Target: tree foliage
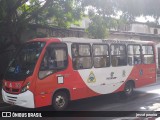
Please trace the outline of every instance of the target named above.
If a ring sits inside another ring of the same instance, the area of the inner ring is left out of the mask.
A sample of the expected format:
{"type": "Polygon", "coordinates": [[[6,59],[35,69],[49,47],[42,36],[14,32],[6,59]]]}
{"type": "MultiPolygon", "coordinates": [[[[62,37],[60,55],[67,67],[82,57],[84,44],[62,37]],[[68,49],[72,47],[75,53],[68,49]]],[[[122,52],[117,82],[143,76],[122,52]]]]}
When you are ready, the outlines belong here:
{"type": "MultiPolygon", "coordinates": [[[[141,16],[151,16],[155,18],[158,25],[158,20],[160,16],[160,6],[159,8],[160,1],[158,0],[102,0],[0,0],[0,51],[7,48],[9,44],[10,45],[14,44],[13,45],[17,46],[21,43],[20,39],[22,34],[29,24],[39,24],[52,25],[62,27],[69,27],[71,23],[77,24],[80,19],[85,11],[83,8],[87,8],[89,12],[89,17],[91,20],[90,28],[87,30],[89,31],[94,28],[97,29],[97,36],[99,36],[101,27],[103,33],[105,28],[112,28],[117,26],[126,22],[134,21],[136,17],[141,16]],[[120,19],[115,19],[115,16],[121,11],[120,19]]],[[[101,34],[101,38],[105,36],[101,34]]]]}
{"type": "Polygon", "coordinates": [[[158,20],[160,16],[160,9],[159,4],[160,6],[160,1],[158,0],[83,0],[84,6],[91,6],[95,9],[96,9],[97,14],[104,17],[105,16],[110,17],[115,16],[120,10],[122,13],[122,15],[120,15],[129,21],[134,21],[136,17],[143,16],[151,16],[158,20]]]}
{"type": "MultiPolygon", "coordinates": [[[[104,27],[106,27],[106,29],[117,27],[122,25],[122,24],[135,21],[136,17],[144,16],[144,17],[148,16],[152,16],[155,20],[155,24],[159,24],[160,13],[160,9],[159,4],[160,6],[160,1],[158,0],[83,0],[83,4],[92,15],[93,17],[93,14],[102,18],[105,23],[103,23],[104,27]],[[117,15],[121,17],[119,19],[115,19],[117,15]],[[119,14],[120,13],[122,14],[119,14]]],[[[92,24],[90,24],[90,28],[93,24],[94,26],[93,21],[96,24],[97,21],[94,21],[93,20],[91,16],[92,24]]],[[[97,34],[97,35],[101,34],[97,31],[98,32],[93,35],[97,34]]],[[[99,27],[98,25],[97,27],[99,27]]]]}
{"type": "Polygon", "coordinates": [[[84,6],[88,6],[86,7],[88,11],[88,15],[91,20],[91,24],[90,22],[89,26],[88,30],[87,30],[90,36],[90,37],[95,38],[106,38],[108,35],[108,29],[113,28],[117,26],[117,20],[114,18],[110,16],[112,16],[116,15],[116,13],[115,2],[112,0],[84,0],[83,3],[84,6]]]}
{"type": "Polygon", "coordinates": [[[108,34],[108,32],[106,28],[107,28],[106,25],[107,25],[105,21],[103,21],[105,20],[101,18],[103,17],[100,17],[96,15],[96,16],[93,17],[89,26],[87,30],[87,32],[88,32],[90,37],[95,39],[99,39],[97,38],[101,39],[106,38],[108,34]]]}
{"type": "Polygon", "coordinates": [[[0,0],[0,5],[1,3],[0,10],[0,51],[1,51],[5,49],[10,45],[18,46],[21,42],[20,39],[22,34],[29,24],[47,24],[54,25],[62,27],[67,27],[72,23],[76,22],[81,18],[82,12],[81,2],[77,0],[0,0]]]}
{"type": "Polygon", "coordinates": [[[120,0],[118,1],[117,2],[117,9],[121,11],[122,11],[122,18],[123,16],[126,20],[131,21],[135,21],[135,18],[141,16],[145,16],[143,17],[149,16],[153,16],[151,17],[155,18],[155,22],[159,25],[158,20],[160,16],[160,12],[159,14],[160,6],[159,8],[160,1],[158,0],[153,0],[155,1],[149,0],[120,0]]]}

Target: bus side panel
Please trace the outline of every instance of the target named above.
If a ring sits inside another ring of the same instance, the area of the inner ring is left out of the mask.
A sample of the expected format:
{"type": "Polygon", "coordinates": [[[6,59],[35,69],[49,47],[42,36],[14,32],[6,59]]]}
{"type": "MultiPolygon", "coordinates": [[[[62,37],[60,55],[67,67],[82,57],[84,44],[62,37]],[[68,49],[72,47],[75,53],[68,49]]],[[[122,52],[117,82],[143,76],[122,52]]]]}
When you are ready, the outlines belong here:
{"type": "Polygon", "coordinates": [[[70,74],[70,78],[69,78],[71,81],[72,82],[68,84],[69,90],[70,88],[71,100],[74,100],[84,98],[95,96],[99,95],[99,94],[95,92],[90,89],[89,88],[84,82],[81,76],[80,75],[79,71],[77,70],[73,70],[72,63],[72,61],[70,57],[69,56],[69,61],[70,65],[67,72],[70,74]]]}
{"type": "Polygon", "coordinates": [[[140,80],[142,81],[142,84],[138,86],[140,87],[144,85],[148,85],[156,82],[156,65],[154,64],[145,64],[143,65],[142,66],[143,70],[142,77],[144,79],[140,80]]]}
{"type": "Polygon", "coordinates": [[[73,70],[72,66],[72,62],[70,56],[69,59],[69,64],[67,68],[67,69],[55,73],[50,75],[45,78],[41,80],[38,77],[36,84],[36,90],[35,99],[36,107],[38,107],[47,106],[52,104],[52,98],[55,92],[58,90],[66,89],[69,90],[70,94],[70,99],[73,100],[85,98],[93,96],[95,96],[99,95],[99,94],[89,89],[87,85],[85,84],[80,75],[78,71],[77,70],[73,70]],[[58,83],[58,77],[61,76],[62,76],[64,80],[64,83],[58,83]]]}
{"type": "Polygon", "coordinates": [[[138,65],[135,65],[131,73],[128,78],[128,80],[134,80],[135,82],[135,87],[137,88],[147,85],[151,84],[156,82],[156,65],[154,64],[147,64],[149,65],[145,64],[140,65],[142,64],[138,65]]]}
{"type": "Polygon", "coordinates": [[[114,93],[119,92],[124,90],[124,87],[126,82],[130,80],[133,80],[135,84],[135,88],[137,88],[147,85],[151,84],[156,82],[156,65],[154,64],[148,64],[143,65],[135,65],[132,70],[125,83],[120,86],[118,89],[114,91],[114,93]],[[141,69],[139,68],[143,68],[143,70],[141,69]]]}
{"type": "Polygon", "coordinates": [[[52,100],[51,96],[52,98],[52,93],[50,93],[43,95],[39,95],[35,96],[35,104],[36,108],[39,107],[41,107],[51,105],[51,98],[52,100]]]}
{"type": "Polygon", "coordinates": [[[114,91],[114,93],[124,91],[125,84],[130,80],[134,81],[136,87],[138,85],[138,81],[137,81],[139,78],[139,74],[138,69],[139,71],[138,66],[138,65],[134,66],[133,67],[133,68],[125,81],[118,89],[114,91]]]}

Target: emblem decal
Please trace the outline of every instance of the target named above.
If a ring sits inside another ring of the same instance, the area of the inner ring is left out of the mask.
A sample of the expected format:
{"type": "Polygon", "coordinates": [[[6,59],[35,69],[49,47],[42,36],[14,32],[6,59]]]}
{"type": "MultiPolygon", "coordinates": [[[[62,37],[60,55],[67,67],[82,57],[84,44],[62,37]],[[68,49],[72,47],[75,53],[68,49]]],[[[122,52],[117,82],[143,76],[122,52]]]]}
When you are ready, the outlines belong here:
{"type": "Polygon", "coordinates": [[[126,75],[126,71],[124,69],[122,72],[122,77],[125,77],[126,75]]]}
{"type": "Polygon", "coordinates": [[[96,82],[96,79],[94,73],[91,71],[89,76],[87,80],[88,83],[92,83],[96,82]]]}
{"type": "Polygon", "coordinates": [[[112,79],[114,75],[114,72],[111,72],[110,75],[112,79]]]}
{"type": "Polygon", "coordinates": [[[110,77],[107,77],[106,80],[116,79],[117,77],[114,76],[114,72],[111,72],[110,75],[110,77]]]}
{"type": "Polygon", "coordinates": [[[139,72],[140,76],[144,75],[143,74],[143,72],[142,68],[139,72]]]}

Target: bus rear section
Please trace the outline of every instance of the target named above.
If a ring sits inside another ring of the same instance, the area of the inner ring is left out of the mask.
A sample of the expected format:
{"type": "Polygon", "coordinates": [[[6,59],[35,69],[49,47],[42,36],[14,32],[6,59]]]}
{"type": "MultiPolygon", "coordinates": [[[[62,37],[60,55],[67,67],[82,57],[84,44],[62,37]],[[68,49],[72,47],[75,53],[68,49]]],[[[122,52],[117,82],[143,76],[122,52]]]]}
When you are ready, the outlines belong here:
{"type": "Polygon", "coordinates": [[[121,41],[121,42],[113,40],[100,40],[80,38],[64,38],[60,39],[56,38],[44,38],[40,39],[36,39],[32,41],[28,42],[21,48],[17,54],[10,63],[3,82],[3,87],[2,92],[3,100],[8,103],[16,105],[30,108],[34,108],[52,105],[55,110],[63,110],[68,106],[69,101],[74,100],[106,94],[112,93],[119,92],[123,91],[124,95],[128,97],[133,93],[133,88],[141,87],[156,82],[156,69],[155,56],[154,45],[152,42],[132,41],[121,41]]]}

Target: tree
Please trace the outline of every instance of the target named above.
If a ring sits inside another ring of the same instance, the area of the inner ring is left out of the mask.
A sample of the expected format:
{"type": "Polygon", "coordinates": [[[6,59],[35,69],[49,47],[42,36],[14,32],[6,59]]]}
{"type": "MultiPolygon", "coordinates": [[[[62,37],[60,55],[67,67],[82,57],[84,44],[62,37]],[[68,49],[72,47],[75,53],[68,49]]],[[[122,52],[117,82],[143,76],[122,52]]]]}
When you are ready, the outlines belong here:
{"type": "Polygon", "coordinates": [[[118,21],[113,17],[111,17],[116,15],[115,3],[113,0],[84,0],[83,2],[84,8],[86,5],[86,7],[88,11],[88,15],[91,20],[91,24],[90,22],[89,27],[87,30],[88,34],[89,32],[90,37],[95,38],[101,38],[99,39],[106,38],[108,35],[108,30],[111,28],[117,27],[118,23],[118,21]]]}
{"type": "Polygon", "coordinates": [[[95,39],[99,39],[97,38],[101,39],[106,38],[108,34],[107,27],[105,21],[101,18],[103,17],[100,17],[96,15],[97,16],[95,16],[91,19],[91,23],[90,23],[88,28],[87,31],[88,32],[90,37],[95,39]]]}
{"type": "MultiPolygon", "coordinates": [[[[159,4],[160,6],[160,1],[158,0],[119,0],[83,0],[83,4],[82,4],[91,14],[92,12],[92,16],[89,16],[92,21],[90,28],[95,27],[96,30],[95,24],[98,24],[96,20],[93,20],[93,14],[100,17],[104,20],[103,25],[104,25],[102,29],[104,29],[105,26],[107,30],[108,29],[120,26],[123,24],[127,23],[134,22],[136,17],[142,16],[146,17],[147,16],[153,16],[151,17],[155,18],[155,22],[158,26],[159,22],[160,14],[160,9],[159,4]],[[116,19],[116,16],[118,16],[120,15],[120,19],[116,19]],[[120,14],[118,13],[121,13],[121,16],[120,14]]],[[[98,32],[93,34],[95,37],[96,33],[98,37],[100,31],[96,31],[98,32]]],[[[97,26],[97,30],[99,27],[101,26],[97,26]]],[[[93,30],[90,31],[93,32],[93,30]]]]}
{"type": "Polygon", "coordinates": [[[21,36],[24,31],[28,26],[30,24],[48,24],[66,27],[70,25],[69,24],[73,23],[81,18],[82,10],[81,4],[80,1],[76,0],[0,0],[0,5],[1,3],[0,10],[0,52],[2,52],[6,49],[11,45],[18,46],[21,44],[21,36]]]}
{"type": "Polygon", "coordinates": [[[160,17],[160,12],[159,14],[160,8],[159,6],[160,2],[159,0],[153,0],[155,1],[151,0],[118,0],[117,3],[117,9],[120,11],[122,11],[122,17],[123,17],[129,21],[135,21],[135,18],[141,16],[153,16],[151,17],[155,18],[155,22],[158,24],[159,24],[158,21],[160,17]]]}

